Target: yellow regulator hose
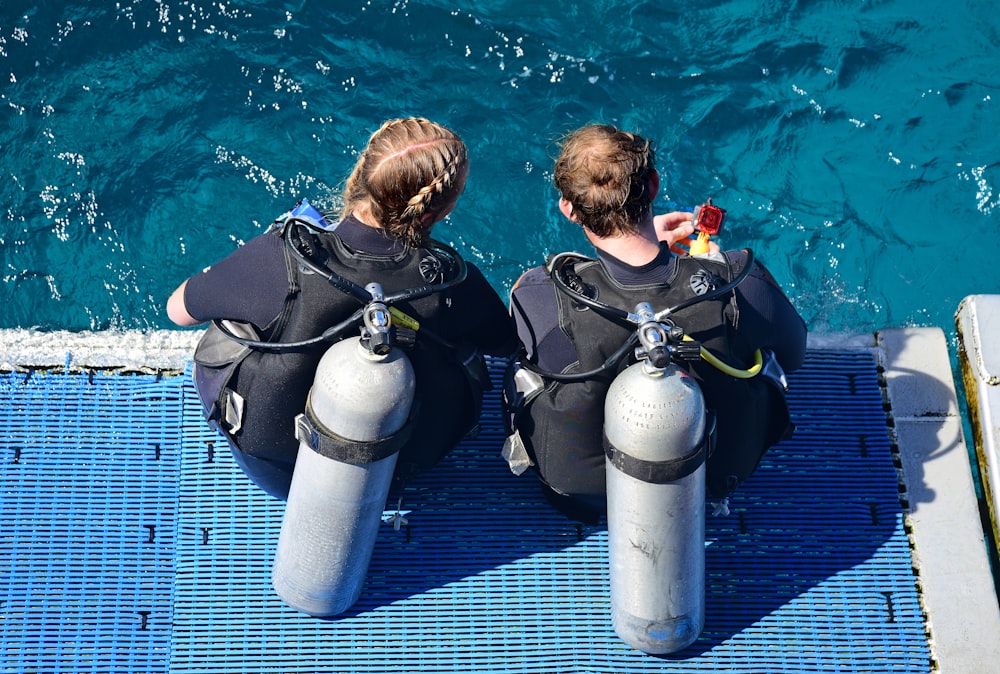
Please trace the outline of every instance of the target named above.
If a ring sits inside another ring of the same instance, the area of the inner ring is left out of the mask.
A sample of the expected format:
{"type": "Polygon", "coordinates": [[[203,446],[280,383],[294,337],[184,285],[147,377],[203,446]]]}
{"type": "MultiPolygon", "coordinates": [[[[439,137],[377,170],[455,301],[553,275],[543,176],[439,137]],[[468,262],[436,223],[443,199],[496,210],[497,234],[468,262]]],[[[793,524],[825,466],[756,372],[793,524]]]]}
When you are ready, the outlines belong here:
{"type": "MultiPolygon", "coordinates": [[[[758,349],[755,353],[755,361],[754,365],[745,370],[735,368],[725,363],[713,354],[703,347],[701,347],[700,352],[702,359],[713,365],[714,367],[731,376],[744,379],[751,378],[758,374],[762,367],[763,361],[762,352],[758,349]]],[[[683,339],[686,341],[695,341],[686,334],[683,339]]]]}

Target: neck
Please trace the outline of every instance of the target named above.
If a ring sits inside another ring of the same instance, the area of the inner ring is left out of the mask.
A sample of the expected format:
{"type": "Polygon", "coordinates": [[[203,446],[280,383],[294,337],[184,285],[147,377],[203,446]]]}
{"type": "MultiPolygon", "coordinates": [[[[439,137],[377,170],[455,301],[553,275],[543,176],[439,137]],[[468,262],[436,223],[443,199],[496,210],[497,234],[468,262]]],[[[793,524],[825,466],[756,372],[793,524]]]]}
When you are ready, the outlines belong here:
{"type": "Polygon", "coordinates": [[[651,217],[640,226],[638,232],[611,237],[598,237],[588,230],[584,229],[585,234],[592,245],[629,265],[637,267],[647,264],[657,257],[660,251],[660,243],[656,236],[651,217]]]}
{"type": "Polygon", "coordinates": [[[357,220],[370,227],[378,229],[382,229],[382,226],[377,221],[372,214],[370,208],[367,203],[359,203],[353,209],[351,213],[357,220]]]}

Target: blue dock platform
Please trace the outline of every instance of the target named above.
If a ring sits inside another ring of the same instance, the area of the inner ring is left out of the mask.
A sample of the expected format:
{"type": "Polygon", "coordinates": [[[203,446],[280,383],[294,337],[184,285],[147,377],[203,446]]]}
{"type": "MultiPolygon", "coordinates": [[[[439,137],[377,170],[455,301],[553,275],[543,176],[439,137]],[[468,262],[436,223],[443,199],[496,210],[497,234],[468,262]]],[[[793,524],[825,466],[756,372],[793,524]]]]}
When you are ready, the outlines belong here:
{"type": "Polygon", "coordinates": [[[804,368],[788,377],[796,435],[771,450],[755,475],[731,498],[729,515],[707,519],[706,628],[694,645],[672,656],[650,656],[631,649],[615,636],[609,618],[606,526],[571,522],[546,504],[533,477],[512,475],[500,455],[503,432],[498,390],[487,398],[479,438],[464,442],[435,469],[408,484],[397,506],[408,522],[398,529],[382,526],[362,599],[347,616],[314,620],[284,605],[270,587],[270,570],[284,505],[254,488],[235,465],[224,442],[206,424],[186,370],[197,332],[118,335],[0,331],[0,673],[21,674],[64,672],[208,673],[251,672],[569,672],[954,673],[996,672],[1000,658],[1000,612],[943,332],[936,329],[909,329],[812,341],[804,368]]]}

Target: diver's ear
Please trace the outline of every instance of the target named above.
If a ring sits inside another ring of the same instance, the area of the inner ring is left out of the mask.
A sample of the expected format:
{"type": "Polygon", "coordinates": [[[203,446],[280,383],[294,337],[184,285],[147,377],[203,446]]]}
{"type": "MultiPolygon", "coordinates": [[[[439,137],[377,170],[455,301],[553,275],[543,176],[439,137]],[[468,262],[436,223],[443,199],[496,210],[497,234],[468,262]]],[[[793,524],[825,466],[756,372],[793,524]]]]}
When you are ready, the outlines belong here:
{"type": "Polygon", "coordinates": [[[572,203],[563,197],[560,197],[559,202],[559,209],[564,216],[570,220],[579,224],[579,220],[575,213],[574,214],[572,203]]]}

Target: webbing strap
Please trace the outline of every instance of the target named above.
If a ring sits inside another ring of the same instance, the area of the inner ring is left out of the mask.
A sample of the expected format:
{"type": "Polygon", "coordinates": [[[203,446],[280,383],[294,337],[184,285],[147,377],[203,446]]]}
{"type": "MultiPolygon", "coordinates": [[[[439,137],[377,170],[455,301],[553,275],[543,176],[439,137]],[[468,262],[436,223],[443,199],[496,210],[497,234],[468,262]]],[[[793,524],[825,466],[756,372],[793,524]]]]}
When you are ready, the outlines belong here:
{"type": "Polygon", "coordinates": [[[414,425],[410,419],[395,433],[382,439],[373,441],[358,441],[345,438],[330,430],[313,417],[307,404],[306,412],[296,417],[296,438],[321,455],[336,460],[354,464],[365,464],[372,463],[388,457],[397,452],[408,440],[414,425]]]}
{"type": "Polygon", "coordinates": [[[613,446],[606,434],[602,434],[606,456],[616,468],[630,476],[648,483],[663,484],[679,480],[695,472],[706,460],[710,451],[715,428],[714,415],[709,415],[706,419],[705,429],[701,440],[692,452],[681,457],[662,461],[650,461],[636,458],[613,446]]]}

